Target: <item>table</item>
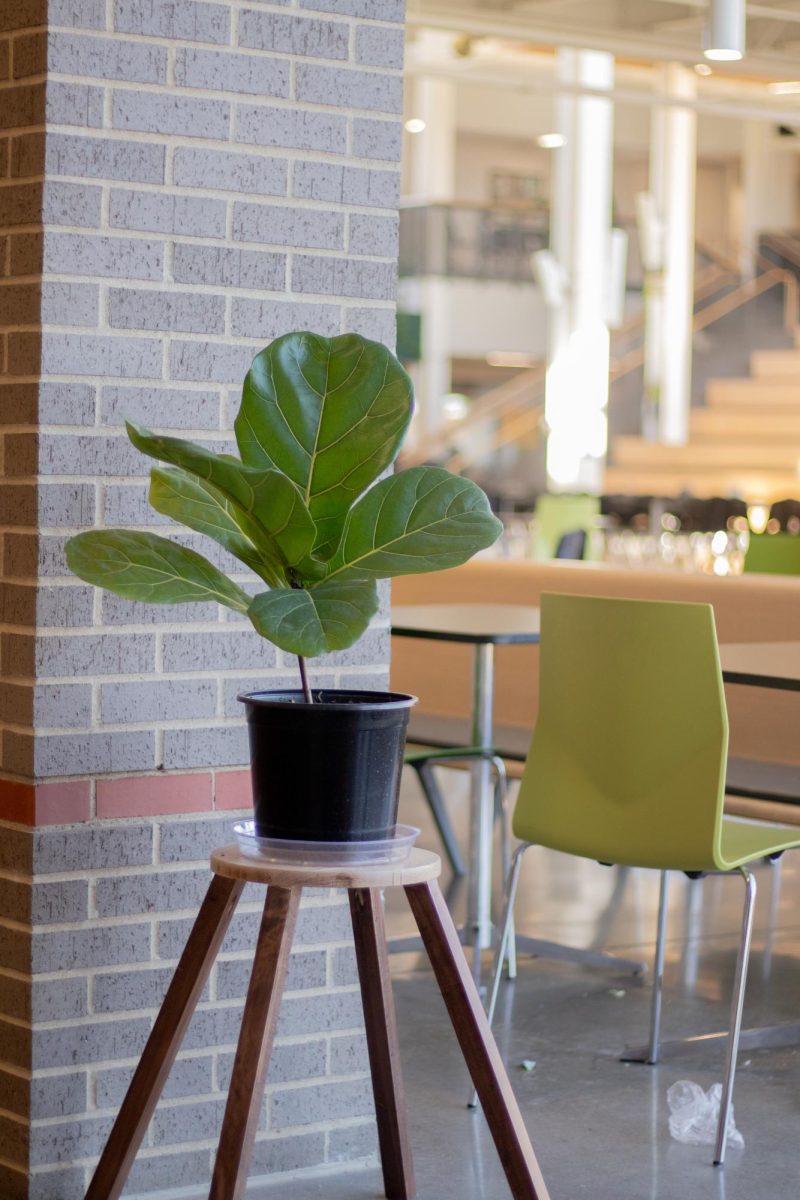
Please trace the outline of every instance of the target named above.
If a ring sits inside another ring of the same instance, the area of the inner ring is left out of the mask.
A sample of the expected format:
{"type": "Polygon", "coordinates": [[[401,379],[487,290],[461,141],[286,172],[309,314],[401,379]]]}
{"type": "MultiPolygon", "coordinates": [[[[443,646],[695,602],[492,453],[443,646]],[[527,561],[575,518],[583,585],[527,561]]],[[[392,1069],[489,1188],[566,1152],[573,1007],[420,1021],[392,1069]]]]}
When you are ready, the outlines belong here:
{"type": "MultiPolygon", "coordinates": [[[[494,647],[498,645],[531,645],[540,642],[540,613],[537,607],[495,604],[432,604],[393,607],[391,613],[392,635],[467,644],[475,647],[472,711],[471,748],[491,748],[494,744],[493,704],[494,698],[494,647]]],[[[493,929],[491,915],[493,818],[494,809],[488,758],[473,765],[471,793],[470,882],[467,929],[473,933],[475,949],[474,972],[477,981],[480,975],[480,950],[491,946],[493,929]]],[[[517,950],[539,956],[603,967],[608,966],[638,974],[645,972],[644,964],[592,949],[579,949],[536,938],[517,936],[514,943],[517,950]]],[[[402,948],[410,947],[410,939],[404,939],[402,948]]]]}
{"type": "MultiPolygon", "coordinates": [[[[393,607],[391,613],[392,636],[407,637],[467,644],[474,646],[471,747],[489,748],[493,745],[494,647],[498,645],[528,645],[539,643],[539,609],[534,607],[488,604],[432,604],[393,607]]],[[[487,758],[472,765],[470,858],[468,914],[468,926],[474,931],[476,955],[492,943],[491,896],[492,877],[493,799],[490,774],[491,765],[487,758]]]]}
{"type": "MultiPolygon", "coordinates": [[[[723,681],[728,683],[789,691],[800,691],[800,641],[790,642],[728,643],[719,646],[723,681]]],[[[741,1030],[739,1050],[800,1045],[800,1022],[791,1022],[779,1025],[741,1030]]],[[[661,1055],[672,1055],[709,1044],[714,1045],[728,1037],[728,1031],[662,1042],[660,1048],[661,1055]]],[[[641,1054],[646,1054],[646,1048],[639,1047],[625,1052],[622,1061],[644,1061],[641,1054]]]]}
{"type": "Polygon", "coordinates": [[[392,1200],[410,1200],[416,1193],[386,943],[381,888],[404,888],[460,1046],[483,1106],[514,1200],[550,1200],[506,1071],[438,884],[441,863],[437,855],[415,848],[403,862],[374,865],[274,863],[246,855],[234,844],[211,853],[212,880],[87,1192],[86,1200],[118,1200],[246,882],[267,886],[267,890],[208,1200],[244,1200],[248,1172],[303,887],[347,887],[362,998],[385,1193],[392,1200]]]}
{"type": "Polygon", "coordinates": [[[800,691],[800,642],[790,642],[733,643],[720,645],[720,655],[723,679],[727,682],[790,691],[800,691]]]}

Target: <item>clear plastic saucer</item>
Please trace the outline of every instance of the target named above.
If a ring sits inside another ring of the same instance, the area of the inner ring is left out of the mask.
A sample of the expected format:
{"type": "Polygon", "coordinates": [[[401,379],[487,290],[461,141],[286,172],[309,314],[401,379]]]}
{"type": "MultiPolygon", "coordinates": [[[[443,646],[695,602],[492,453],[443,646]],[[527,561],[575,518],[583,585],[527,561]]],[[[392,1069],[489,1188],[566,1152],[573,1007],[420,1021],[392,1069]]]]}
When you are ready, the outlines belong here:
{"type": "Polygon", "coordinates": [[[234,824],[233,831],[242,854],[274,862],[313,865],[364,865],[402,862],[407,858],[420,832],[418,828],[400,824],[396,824],[388,836],[380,839],[351,842],[329,842],[280,839],[258,836],[253,819],[234,824]]]}

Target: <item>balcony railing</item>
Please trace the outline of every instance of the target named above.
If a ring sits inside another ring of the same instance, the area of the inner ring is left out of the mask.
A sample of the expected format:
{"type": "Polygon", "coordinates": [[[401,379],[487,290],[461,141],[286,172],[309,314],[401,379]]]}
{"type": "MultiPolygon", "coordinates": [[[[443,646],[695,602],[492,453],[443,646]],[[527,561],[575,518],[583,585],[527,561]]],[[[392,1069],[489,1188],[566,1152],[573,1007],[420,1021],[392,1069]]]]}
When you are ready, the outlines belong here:
{"type": "Polygon", "coordinates": [[[400,211],[400,231],[399,273],[401,277],[417,277],[434,276],[524,282],[531,282],[530,254],[548,245],[548,216],[546,212],[509,207],[471,205],[427,204],[406,206],[400,211]]]}

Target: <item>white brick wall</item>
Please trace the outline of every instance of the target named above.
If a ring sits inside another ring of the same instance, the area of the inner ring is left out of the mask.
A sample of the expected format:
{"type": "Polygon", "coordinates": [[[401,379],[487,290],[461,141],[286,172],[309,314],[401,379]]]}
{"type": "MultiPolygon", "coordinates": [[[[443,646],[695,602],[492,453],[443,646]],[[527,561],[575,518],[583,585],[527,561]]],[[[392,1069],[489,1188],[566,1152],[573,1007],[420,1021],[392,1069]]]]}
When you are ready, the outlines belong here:
{"type": "MultiPolygon", "coordinates": [[[[294,665],[256,637],[247,623],[210,605],[154,609],[95,592],[65,572],[64,542],[80,528],[117,525],[165,528],[146,504],[147,461],[132,450],[123,431],[123,417],[227,447],[243,376],[253,355],[273,336],[304,326],[328,335],[353,330],[393,343],[404,0],[48,0],[15,0],[0,7],[0,435],[0,664],[6,684],[0,692],[0,1192],[5,1200],[79,1200],[133,1068],[206,882],[208,850],[226,839],[247,752],[236,692],[295,679],[294,665]]],[[[373,1155],[374,1135],[346,907],[336,894],[320,893],[305,907],[254,1159],[254,1175],[373,1155]]],[[[248,893],[125,1194],[208,1183],[259,907],[248,893]]],[[[388,642],[385,610],[357,649],[312,663],[312,679],[331,684],[384,685],[388,642]]],[[[175,535],[237,573],[220,548],[188,532],[175,535]]]]}
{"type": "MultiPolygon", "coordinates": [[[[254,353],[271,338],[299,326],[330,334],[352,329],[389,341],[393,339],[402,50],[401,3],[212,4],[158,0],[113,0],[110,4],[57,5],[49,31],[16,35],[13,50],[35,66],[47,58],[41,371],[45,384],[39,417],[38,467],[48,484],[39,493],[38,532],[7,523],[6,570],[22,586],[44,576],[76,608],[84,590],[64,569],[63,544],[71,532],[92,525],[164,525],[146,506],[146,461],[130,449],[121,426],[125,416],[217,444],[227,442],[242,377],[254,353]]],[[[240,719],[224,702],[226,678],[255,685],[294,678],[294,665],[262,647],[248,626],[208,606],[153,612],[95,597],[91,622],[40,629],[35,654],[40,689],[58,689],[78,678],[93,690],[88,721],[40,727],[35,770],[50,778],[83,766],[83,773],[208,766],[204,738],[232,763],[242,760],[243,738],[231,728],[240,719]],[[154,731],[135,718],[142,710],[103,707],[100,680],[110,674],[119,684],[166,673],[182,681],[190,670],[216,680],[217,704],[210,714],[206,695],[194,716],[185,704],[154,731]],[[190,624],[197,631],[190,652],[175,659],[170,633],[190,624]],[[124,640],[135,660],[120,660],[117,647],[124,640]],[[111,624],[115,636],[96,637],[111,624]]],[[[9,359],[32,368],[16,382],[35,383],[38,313],[31,311],[9,333],[9,359]]],[[[20,486],[35,475],[35,448],[23,422],[6,440],[6,475],[20,486]]],[[[4,738],[4,770],[25,777],[34,766],[31,730],[11,721],[4,738]]],[[[375,679],[387,657],[386,633],[350,655],[346,663],[375,679]]],[[[41,135],[21,131],[8,137],[9,162],[41,155],[41,135]]],[[[36,270],[0,287],[10,309],[20,311],[25,287],[35,303],[36,270]]],[[[3,636],[10,662],[18,661],[23,632],[9,629],[3,636]]],[[[332,660],[314,665],[317,679],[337,683],[338,669],[332,660]]],[[[42,72],[16,101],[28,112],[42,72]]],[[[7,180],[0,195],[30,189],[39,185],[7,180]]],[[[234,571],[239,568],[213,547],[209,555],[234,571]]],[[[36,265],[35,246],[27,248],[28,265],[36,265]]]]}

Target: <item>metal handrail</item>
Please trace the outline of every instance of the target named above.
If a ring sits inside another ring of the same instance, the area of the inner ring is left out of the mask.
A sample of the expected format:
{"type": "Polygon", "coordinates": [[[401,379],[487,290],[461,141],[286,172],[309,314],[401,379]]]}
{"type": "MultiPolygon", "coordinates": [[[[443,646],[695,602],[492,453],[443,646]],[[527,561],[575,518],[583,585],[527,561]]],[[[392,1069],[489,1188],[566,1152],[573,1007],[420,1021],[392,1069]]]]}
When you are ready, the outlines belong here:
{"type": "MultiPolygon", "coordinates": [[[[503,420],[482,447],[482,456],[540,432],[544,423],[544,403],[531,404],[531,391],[540,391],[544,384],[545,367],[541,364],[505,382],[479,399],[467,416],[418,448],[403,461],[409,465],[446,452],[453,438],[492,417],[503,420]]],[[[764,273],[740,284],[726,295],[701,308],[693,317],[693,331],[702,330],[778,284],[784,287],[784,327],[792,333],[799,328],[800,286],[795,275],[759,256],[759,262],[769,266],[764,273]]],[[[716,291],[731,272],[713,264],[698,275],[694,296],[695,303],[716,291]]],[[[610,362],[610,378],[614,382],[642,366],[644,361],[644,346],[638,346],[610,362]]],[[[447,458],[447,466],[456,472],[465,469],[472,460],[463,452],[453,451],[447,458]]],[[[616,335],[629,334],[643,327],[643,314],[636,314],[615,331],[616,335]]]]}
{"type": "MultiPolygon", "coordinates": [[[[468,463],[459,452],[447,453],[454,439],[493,418],[509,418],[513,421],[530,410],[531,392],[540,389],[544,382],[545,366],[541,363],[520,373],[480,396],[475,400],[469,413],[443,430],[420,441],[402,456],[402,466],[411,466],[446,455],[449,469],[458,470],[468,463]]],[[[730,276],[730,271],[713,263],[696,274],[694,297],[695,302],[718,290],[730,276]]],[[[644,312],[637,312],[628,317],[613,333],[613,341],[620,341],[644,333],[644,312]]]]}
{"type": "MultiPolygon", "coordinates": [[[[790,332],[798,329],[798,282],[792,273],[773,266],[768,271],[752,280],[742,284],[726,296],[700,310],[693,318],[693,328],[695,332],[709,326],[750,300],[780,284],[784,285],[784,325],[790,332]]],[[[544,422],[544,404],[538,404],[520,416],[519,420],[512,423],[513,436],[508,436],[508,427],[496,430],[489,449],[493,451],[540,431],[544,422]]],[[[610,377],[614,382],[643,365],[644,359],[644,348],[639,346],[620,359],[611,362],[610,377]]],[[[463,456],[453,456],[449,464],[452,470],[461,470],[470,463],[463,456]]]]}

